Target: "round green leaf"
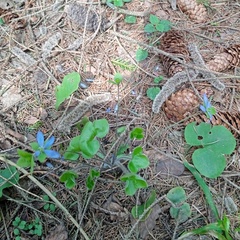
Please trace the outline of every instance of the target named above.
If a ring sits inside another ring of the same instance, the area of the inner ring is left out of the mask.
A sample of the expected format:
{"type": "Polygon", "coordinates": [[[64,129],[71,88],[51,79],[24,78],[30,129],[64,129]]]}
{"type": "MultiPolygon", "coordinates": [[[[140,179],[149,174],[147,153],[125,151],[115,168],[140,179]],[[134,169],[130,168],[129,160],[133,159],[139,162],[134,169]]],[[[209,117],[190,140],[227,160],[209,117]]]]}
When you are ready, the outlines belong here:
{"type": "Polygon", "coordinates": [[[136,154],[128,164],[128,168],[132,173],[136,173],[141,169],[147,168],[149,165],[149,161],[147,157],[143,154],[138,154],[137,156],[136,154]]]}
{"type": "Polygon", "coordinates": [[[156,29],[154,25],[150,23],[150,24],[145,25],[144,30],[144,32],[148,33],[152,33],[156,32],[156,29]]]}
{"type": "Polygon", "coordinates": [[[154,100],[156,96],[157,96],[160,91],[160,88],[158,87],[151,87],[147,89],[147,96],[152,100],[154,100]]]}
{"type": "Polygon", "coordinates": [[[171,207],[170,209],[170,213],[171,217],[177,219],[179,223],[183,223],[184,222],[191,216],[191,212],[190,205],[188,203],[184,203],[184,204],[179,207],[180,208],[171,207]]]}
{"type": "Polygon", "coordinates": [[[126,16],[124,20],[126,23],[132,24],[136,23],[136,17],[134,16],[126,16]]]}
{"type": "Polygon", "coordinates": [[[177,205],[183,203],[186,199],[186,195],[184,189],[181,187],[176,187],[174,188],[173,188],[168,192],[167,197],[173,204],[177,205]]]}
{"type": "Polygon", "coordinates": [[[226,160],[223,154],[216,153],[213,149],[209,148],[196,149],[192,156],[193,161],[194,165],[199,172],[203,175],[210,178],[216,178],[221,175],[221,174],[226,166],[226,160]]]}
{"type": "Polygon", "coordinates": [[[160,20],[156,15],[150,14],[150,15],[149,19],[152,24],[157,25],[160,21],[160,20]]]}
{"type": "Polygon", "coordinates": [[[148,57],[148,51],[141,48],[139,48],[136,52],[136,61],[138,61],[138,62],[142,61],[148,57]]]}

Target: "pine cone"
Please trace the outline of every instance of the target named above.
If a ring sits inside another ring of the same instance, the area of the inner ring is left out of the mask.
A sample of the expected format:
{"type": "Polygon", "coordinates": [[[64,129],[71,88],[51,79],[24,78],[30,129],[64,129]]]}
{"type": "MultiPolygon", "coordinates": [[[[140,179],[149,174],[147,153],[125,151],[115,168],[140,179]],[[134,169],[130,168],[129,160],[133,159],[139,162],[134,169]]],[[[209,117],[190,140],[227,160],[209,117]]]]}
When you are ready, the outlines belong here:
{"type": "Polygon", "coordinates": [[[86,7],[83,6],[76,3],[73,3],[68,6],[67,5],[66,11],[68,15],[69,18],[79,26],[81,27],[85,27],[85,22],[87,18],[86,29],[89,31],[96,31],[98,28],[100,22],[100,30],[103,31],[105,30],[106,26],[106,22],[107,22],[105,18],[100,19],[100,15],[99,17],[94,11],[90,10],[86,7]],[[101,23],[100,21],[101,19],[101,23]]]}
{"type": "Polygon", "coordinates": [[[4,18],[3,19],[5,23],[10,25],[12,28],[12,29],[16,30],[20,29],[25,28],[27,24],[26,20],[22,19],[18,19],[19,17],[19,15],[10,11],[9,9],[4,9],[0,8],[0,18],[4,18]]]}
{"type": "Polygon", "coordinates": [[[186,14],[191,20],[196,22],[199,23],[205,22],[207,18],[207,13],[206,9],[203,4],[197,3],[197,1],[195,0],[177,0],[177,4],[179,8],[180,8],[182,12],[186,14]]]}
{"type": "Polygon", "coordinates": [[[213,71],[219,72],[233,68],[240,65],[240,44],[236,45],[234,45],[230,47],[225,49],[224,52],[221,53],[215,56],[214,59],[210,61],[206,64],[209,69],[213,71]]]}
{"type": "Polygon", "coordinates": [[[169,99],[165,102],[164,110],[166,114],[167,117],[171,120],[176,122],[182,120],[186,117],[187,113],[191,113],[198,107],[200,103],[199,98],[198,98],[193,90],[188,88],[185,88],[185,89],[177,91],[177,92],[172,94],[169,99]]]}
{"type": "MultiPolygon", "coordinates": [[[[182,35],[179,31],[173,30],[166,32],[163,36],[160,41],[161,41],[160,48],[164,51],[168,53],[179,55],[186,58],[187,59],[184,60],[189,61],[189,53],[187,49],[185,41],[182,35]]],[[[174,75],[178,72],[184,71],[184,67],[178,62],[164,55],[161,55],[161,58],[163,66],[166,72],[170,77],[174,75]]]]}

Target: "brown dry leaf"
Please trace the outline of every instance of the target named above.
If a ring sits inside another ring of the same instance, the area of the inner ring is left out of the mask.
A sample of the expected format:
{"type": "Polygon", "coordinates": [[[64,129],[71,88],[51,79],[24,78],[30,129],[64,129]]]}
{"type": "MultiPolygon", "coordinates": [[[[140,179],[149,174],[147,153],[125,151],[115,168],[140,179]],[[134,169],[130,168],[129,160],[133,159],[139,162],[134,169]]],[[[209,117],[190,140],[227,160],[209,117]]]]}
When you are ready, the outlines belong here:
{"type": "Polygon", "coordinates": [[[33,116],[28,116],[23,122],[29,125],[32,125],[38,122],[39,120],[39,119],[33,116]]]}
{"type": "Polygon", "coordinates": [[[169,175],[174,176],[179,176],[183,173],[185,168],[183,164],[171,158],[166,156],[159,153],[154,150],[150,150],[146,152],[146,154],[149,158],[151,161],[156,163],[155,172],[156,173],[157,173],[163,178],[165,178],[169,176],[169,175]]]}
{"type": "MultiPolygon", "coordinates": [[[[146,239],[147,236],[152,232],[156,225],[156,221],[159,217],[160,212],[161,214],[161,209],[159,205],[155,205],[152,209],[152,210],[148,217],[145,221],[140,222],[138,226],[139,238],[142,239],[146,239]]],[[[134,224],[136,220],[135,219],[133,224],[134,224]]]]}
{"type": "Polygon", "coordinates": [[[68,234],[66,230],[64,225],[59,225],[58,227],[49,234],[46,236],[45,240],[67,240],[68,238],[68,234]]]}

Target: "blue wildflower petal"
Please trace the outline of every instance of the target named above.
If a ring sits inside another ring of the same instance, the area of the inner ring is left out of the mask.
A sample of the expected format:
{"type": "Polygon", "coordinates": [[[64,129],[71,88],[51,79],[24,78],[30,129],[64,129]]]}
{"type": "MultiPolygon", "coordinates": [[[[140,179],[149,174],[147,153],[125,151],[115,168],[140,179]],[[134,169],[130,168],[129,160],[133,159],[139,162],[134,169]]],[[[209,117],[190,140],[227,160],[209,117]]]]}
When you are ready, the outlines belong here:
{"type": "Polygon", "coordinates": [[[39,156],[41,152],[40,151],[36,151],[34,154],[34,157],[38,157],[39,156]]]}
{"type": "Polygon", "coordinates": [[[50,158],[61,158],[61,157],[60,153],[56,152],[58,151],[50,150],[44,150],[44,153],[50,158]]]}
{"type": "Polygon", "coordinates": [[[49,168],[53,169],[54,167],[50,162],[46,162],[46,166],[49,168]]]}
{"type": "Polygon", "coordinates": [[[45,142],[44,147],[44,149],[46,149],[50,148],[53,144],[55,140],[54,136],[52,136],[45,142]]]}
{"type": "Polygon", "coordinates": [[[44,136],[42,132],[40,131],[38,131],[37,134],[37,140],[39,147],[44,148],[44,136]]]}
{"type": "Polygon", "coordinates": [[[209,101],[207,96],[205,92],[203,95],[203,100],[205,108],[207,109],[211,107],[211,105],[210,101],[209,101]]]}
{"type": "Polygon", "coordinates": [[[205,114],[207,110],[206,109],[203,105],[200,105],[200,110],[204,112],[205,114]]]}

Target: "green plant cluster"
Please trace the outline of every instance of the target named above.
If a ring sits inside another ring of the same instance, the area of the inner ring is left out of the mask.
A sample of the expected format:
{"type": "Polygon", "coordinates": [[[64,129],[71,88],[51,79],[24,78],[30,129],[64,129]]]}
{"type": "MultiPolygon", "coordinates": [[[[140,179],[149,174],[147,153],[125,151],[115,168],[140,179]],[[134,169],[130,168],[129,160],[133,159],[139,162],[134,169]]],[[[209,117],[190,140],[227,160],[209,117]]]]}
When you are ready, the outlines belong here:
{"type": "Polygon", "coordinates": [[[23,220],[19,217],[16,217],[12,224],[14,228],[14,232],[15,240],[21,240],[21,232],[23,232],[28,235],[32,235],[32,236],[36,235],[40,237],[42,236],[42,231],[43,231],[41,222],[39,218],[37,218],[31,222],[30,223],[23,220]]]}

